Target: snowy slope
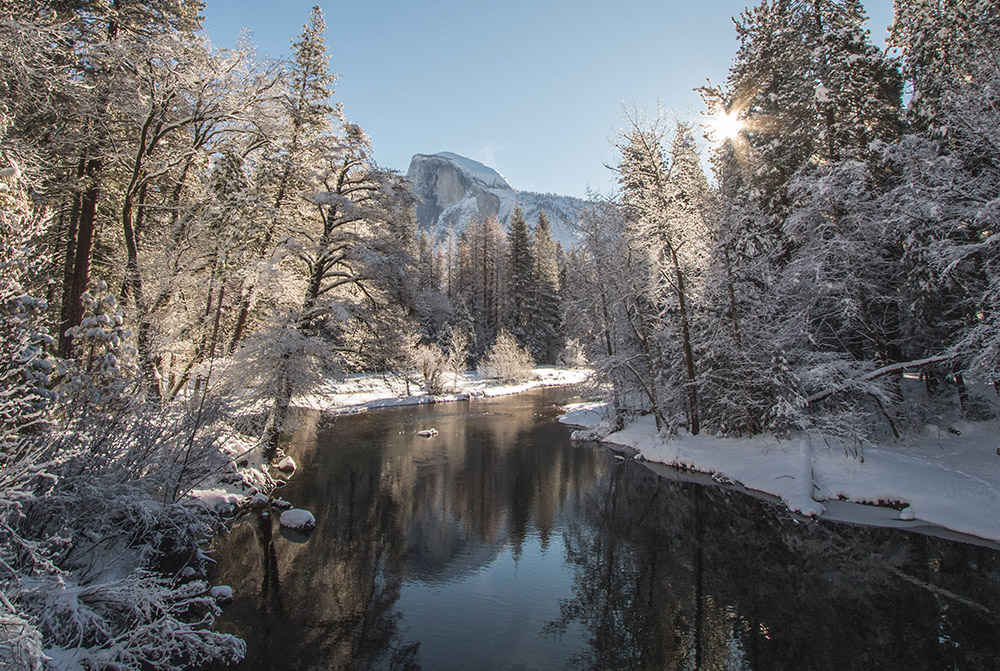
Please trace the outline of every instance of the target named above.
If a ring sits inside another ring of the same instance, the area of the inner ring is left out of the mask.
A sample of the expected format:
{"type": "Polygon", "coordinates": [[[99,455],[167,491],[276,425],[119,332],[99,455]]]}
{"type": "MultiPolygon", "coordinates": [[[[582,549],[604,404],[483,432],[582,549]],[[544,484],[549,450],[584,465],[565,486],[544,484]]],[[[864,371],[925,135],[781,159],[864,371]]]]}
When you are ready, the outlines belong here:
{"type": "Polygon", "coordinates": [[[576,211],[587,202],[573,197],[515,190],[499,172],[477,161],[449,152],[434,154],[417,154],[413,156],[407,174],[420,201],[417,208],[418,226],[443,239],[451,229],[459,233],[470,220],[496,216],[506,225],[516,204],[520,206],[529,224],[533,226],[540,211],[544,210],[549,217],[555,238],[567,247],[574,244],[576,237],[572,225],[576,217],[576,211]]]}

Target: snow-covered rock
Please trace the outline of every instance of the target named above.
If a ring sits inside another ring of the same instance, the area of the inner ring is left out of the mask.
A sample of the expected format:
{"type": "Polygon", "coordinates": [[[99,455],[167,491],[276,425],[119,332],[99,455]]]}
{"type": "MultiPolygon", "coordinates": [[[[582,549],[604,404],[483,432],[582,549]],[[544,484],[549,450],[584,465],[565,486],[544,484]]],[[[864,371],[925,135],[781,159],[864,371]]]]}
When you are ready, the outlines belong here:
{"type": "Polygon", "coordinates": [[[412,157],[407,176],[420,200],[417,207],[417,220],[420,227],[430,231],[440,238],[446,235],[450,226],[458,234],[470,220],[496,216],[506,225],[515,206],[519,204],[529,225],[534,225],[540,210],[544,210],[550,219],[554,238],[569,247],[576,239],[571,225],[576,219],[576,210],[587,202],[573,197],[515,190],[499,172],[477,161],[449,152],[427,155],[418,153],[412,157]]]}
{"type": "Polygon", "coordinates": [[[190,494],[193,498],[200,500],[204,505],[217,512],[224,514],[230,514],[240,505],[244,497],[244,493],[237,485],[221,483],[216,487],[192,490],[190,494]]]}
{"type": "Polygon", "coordinates": [[[276,466],[277,470],[283,473],[289,474],[294,472],[296,470],[297,466],[295,462],[291,456],[285,456],[276,466]]]}
{"type": "Polygon", "coordinates": [[[268,497],[262,493],[256,492],[250,499],[247,504],[248,507],[253,510],[260,510],[267,507],[269,503],[268,497]]]}
{"type": "Polygon", "coordinates": [[[218,585],[211,588],[209,592],[210,596],[219,604],[224,604],[232,602],[234,598],[232,588],[227,585],[218,585]]]}
{"type": "Polygon", "coordinates": [[[280,520],[281,526],[291,529],[302,531],[309,531],[315,528],[316,524],[316,520],[312,513],[306,510],[292,508],[281,513],[280,520]]]}
{"type": "Polygon", "coordinates": [[[281,510],[289,510],[294,507],[291,503],[284,499],[279,497],[276,497],[270,501],[271,505],[275,508],[281,510]]]}

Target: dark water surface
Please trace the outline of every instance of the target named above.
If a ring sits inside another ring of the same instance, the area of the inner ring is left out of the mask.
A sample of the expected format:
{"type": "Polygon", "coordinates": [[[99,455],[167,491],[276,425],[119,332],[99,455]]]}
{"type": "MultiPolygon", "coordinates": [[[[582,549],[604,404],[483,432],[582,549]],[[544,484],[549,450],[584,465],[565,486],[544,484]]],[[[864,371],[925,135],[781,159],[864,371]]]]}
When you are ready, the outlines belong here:
{"type": "Polygon", "coordinates": [[[556,423],[556,405],[572,392],[549,390],[498,399],[381,411],[332,419],[308,412],[286,448],[300,466],[280,495],[315,514],[319,526],[306,538],[280,530],[276,521],[246,515],[216,547],[215,583],[232,585],[236,598],[217,625],[246,639],[249,648],[242,669],[292,671],[310,669],[789,669],[1000,669],[1000,553],[987,548],[885,529],[798,521],[772,504],[725,487],[659,477],[635,461],[618,462],[605,448],[570,444],[569,429],[556,423]],[[431,439],[417,436],[417,430],[434,427],[441,433],[431,439]]]}

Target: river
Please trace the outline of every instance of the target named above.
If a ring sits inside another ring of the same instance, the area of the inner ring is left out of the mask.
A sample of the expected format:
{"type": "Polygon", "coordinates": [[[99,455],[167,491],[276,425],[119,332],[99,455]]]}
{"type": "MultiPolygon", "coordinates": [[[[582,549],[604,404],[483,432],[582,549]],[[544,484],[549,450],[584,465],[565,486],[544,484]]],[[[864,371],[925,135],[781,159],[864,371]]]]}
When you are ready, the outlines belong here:
{"type": "Polygon", "coordinates": [[[596,444],[573,445],[569,428],[554,421],[572,390],[549,389],[496,399],[392,409],[334,418],[303,411],[285,447],[300,467],[279,495],[316,514],[317,528],[307,536],[280,529],[275,520],[247,513],[214,548],[214,583],[233,586],[235,598],[216,625],[247,639],[248,653],[240,669],[287,671],[314,669],[751,669],[755,670],[988,669],[1000,667],[1000,553],[988,547],[881,528],[799,520],[766,499],[685,477],[663,477],[596,444]],[[440,432],[429,439],[416,434],[429,427],[440,432]]]}

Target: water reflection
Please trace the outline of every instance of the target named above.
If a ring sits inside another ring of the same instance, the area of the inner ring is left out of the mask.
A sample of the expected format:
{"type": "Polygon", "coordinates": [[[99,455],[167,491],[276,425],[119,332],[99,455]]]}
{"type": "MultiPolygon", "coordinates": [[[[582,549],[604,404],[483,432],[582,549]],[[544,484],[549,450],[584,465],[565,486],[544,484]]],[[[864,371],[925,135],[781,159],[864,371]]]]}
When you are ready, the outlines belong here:
{"type": "MultiPolygon", "coordinates": [[[[324,423],[314,414],[304,414],[287,447],[300,467],[281,495],[316,514],[318,526],[306,543],[293,543],[279,535],[276,521],[246,518],[217,549],[219,568],[215,581],[232,585],[238,597],[219,624],[248,638],[248,654],[243,669],[313,669],[418,668],[419,642],[407,640],[399,625],[403,614],[394,609],[405,580],[426,585],[454,584],[510,554],[515,563],[506,569],[515,574],[527,540],[564,574],[561,547],[550,548],[552,536],[583,497],[593,491],[607,455],[570,445],[567,428],[555,423],[556,403],[565,393],[550,392],[496,401],[430,406],[365,414],[324,423]],[[431,440],[417,435],[418,430],[433,427],[440,433],[431,440]]],[[[539,635],[544,619],[530,633],[542,647],[552,645],[539,635]]],[[[444,597],[432,589],[423,597],[430,602],[444,597]]],[[[552,610],[557,612],[557,597],[546,594],[552,610]]],[[[514,577],[498,575],[495,580],[512,584],[514,577]]]]}
{"type": "Polygon", "coordinates": [[[730,489],[659,477],[638,463],[614,461],[603,448],[570,445],[567,429],[555,423],[553,403],[565,392],[551,391],[505,399],[377,412],[326,423],[308,413],[287,447],[301,467],[282,495],[316,514],[318,527],[306,541],[280,533],[275,522],[248,515],[217,548],[217,582],[233,585],[237,599],[219,623],[249,640],[244,669],[466,669],[470,668],[717,669],[990,669],[1000,657],[1000,643],[994,633],[1000,602],[999,554],[989,549],[888,530],[797,522],[771,504],[730,489]],[[417,431],[434,426],[440,433],[432,439],[419,437],[417,431]]]}
{"type": "Polygon", "coordinates": [[[993,633],[1000,610],[1000,565],[997,552],[986,548],[890,530],[797,521],[769,503],[729,489],[655,477],[643,465],[627,463],[607,474],[566,533],[567,558],[575,567],[574,597],[562,603],[562,616],[548,625],[552,632],[580,622],[591,634],[588,647],[577,656],[574,667],[599,669],[975,669],[996,668],[1000,644],[993,633]]]}

